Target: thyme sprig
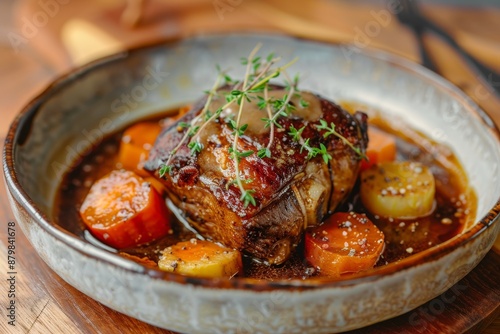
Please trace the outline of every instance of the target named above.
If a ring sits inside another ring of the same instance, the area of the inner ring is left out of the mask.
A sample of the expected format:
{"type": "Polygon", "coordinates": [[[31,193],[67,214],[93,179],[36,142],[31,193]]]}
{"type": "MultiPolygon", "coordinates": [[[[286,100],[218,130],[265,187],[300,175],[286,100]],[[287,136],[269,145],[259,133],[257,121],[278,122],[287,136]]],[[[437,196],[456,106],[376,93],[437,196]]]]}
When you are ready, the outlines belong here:
{"type": "MultiPolygon", "coordinates": [[[[221,79],[224,77],[224,73],[220,71],[212,87],[208,93],[207,100],[201,112],[189,123],[181,122],[180,127],[183,129],[188,129],[183,136],[176,147],[170,152],[169,157],[165,163],[160,167],[159,174],[160,177],[164,177],[166,174],[171,172],[171,163],[173,158],[177,152],[185,143],[189,137],[193,137],[201,128],[198,126],[194,126],[198,121],[204,117],[216,92],[216,91],[220,84],[221,79]]],[[[191,147],[190,148],[193,151],[191,147]]]]}
{"type": "MultiPolygon", "coordinates": [[[[281,58],[274,58],[274,54],[270,54],[266,59],[266,63],[263,67],[263,70],[259,71],[261,67],[261,57],[254,57],[262,45],[258,44],[252,51],[247,58],[242,58],[241,64],[246,66],[246,70],[244,79],[240,90],[233,90],[231,93],[237,100],[239,107],[236,121],[229,121],[234,131],[233,134],[234,137],[232,146],[230,150],[231,157],[234,161],[236,177],[233,183],[236,183],[241,193],[240,199],[246,208],[250,204],[255,206],[256,202],[253,196],[256,190],[244,188],[242,179],[240,175],[239,164],[241,159],[251,155],[255,152],[250,150],[242,152],[238,151],[238,145],[239,139],[244,133],[248,126],[247,124],[240,125],[241,118],[244,108],[246,102],[251,103],[254,97],[250,94],[256,94],[264,91],[267,97],[268,85],[270,80],[279,76],[281,72],[294,63],[297,59],[273,71],[270,70],[273,64],[277,62],[281,58]],[[253,68],[253,74],[249,73],[253,68]],[[249,79],[252,82],[248,83],[249,79]]],[[[271,156],[270,146],[272,143],[270,139],[270,144],[264,149],[259,150],[257,154],[260,158],[271,156]]],[[[251,180],[245,180],[245,183],[251,183],[251,180]]],[[[274,128],[272,131],[274,137],[274,128]]]]}
{"type": "MultiPolygon", "coordinates": [[[[245,66],[245,75],[242,81],[233,80],[230,76],[217,65],[218,75],[211,89],[206,91],[207,99],[201,112],[189,122],[181,122],[176,126],[179,132],[184,131],[182,138],[170,153],[165,163],[160,166],[159,173],[160,177],[170,174],[173,168],[171,164],[175,155],[182,146],[186,145],[190,150],[192,155],[199,154],[204,148],[203,144],[200,139],[201,134],[211,122],[220,121],[222,112],[234,104],[238,106],[236,116],[228,115],[224,120],[231,129],[232,141],[228,150],[229,157],[233,161],[235,177],[225,185],[227,189],[232,186],[237,186],[241,194],[240,199],[246,209],[250,204],[256,207],[255,190],[248,187],[254,181],[243,177],[240,170],[240,162],[254,154],[263,159],[272,157],[272,148],[274,144],[277,128],[287,131],[292,140],[300,144],[300,152],[306,151],[308,160],[320,155],[326,164],[333,159],[325,145],[320,142],[319,147],[312,146],[309,138],[303,138],[302,134],[307,125],[297,129],[291,124],[286,130],[279,122],[280,117],[288,117],[296,108],[291,102],[292,98],[300,98],[299,103],[300,107],[305,108],[309,107],[309,102],[305,101],[299,93],[298,86],[299,78],[297,74],[291,81],[285,70],[298,60],[296,59],[280,67],[272,67],[282,58],[276,57],[272,52],[264,60],[261,56],[256,56],[261,46],[259,43],[250,53],[248,57],[241,59],[241,64],[245,66]],[[267,118],[262,118],[265,127],[269,127],[269,140],[266,146],[257,144],[258,151],[248,150],[240,150],[240,139],[244,136],[249,124],[240,124],[246,103],[255,103],[259,109],[266,109],[267,118]],[[271,80],[280,76],[282,73],[285,77],[285,94],[279,98],[269,96],[271,80]],[[224,98],[226,103],[221,107],[214,111],[209,110],[211,103],[215,97],[224,98]],[[221,93],[218,89],[223,81],[225,85],[233,86],[231,90],[221,93]]],[[[317,129],[324,132],[323,137],[326,138],[332,135],[340,139],[360,156],[364,156],[360,149],[356,147],[336,131],[334,122],[329,125],[325,120],[321,119],[318,124],[314,125],[317,129]]]]}
{"type": "Polygon", "coordinates": [[[233,135],[234,136],[231,154],[234,162],[236,177],[235,176],[236,183],[241,193],[240,201],[243,201],[244,207],[247,207],[250,203],[255,206],[257,202],[253,196],[254,190],[245,189],[241,180],[239,165],[241,158],[250,156],[254,151],[238,152],[238,143],[240,135],[240,123],[244,105],[246,100],[250,103],[250,98],[244,94],[244,91],[248,89],[247,85],[252,64],[255,64],[258,58],[253,58],[262,45],[258,44],[252,51],[247,59],[246,64],[247,66],[242,88],[244,88],[238,98],[239,107],[235,126],[236,130],[233,135]]]}
{"type": "MultiPolygon", "coordinates": [[[[193,154],[197,154],[203,149],[203,145],[199,142],[199,137],[208,124],[220,117],[221,112],[235,103],[239,104],[236,120],[229,120],[229,124],[233,130],[233,141],[228,153],[233,161],[235,170],[235,179],[228,184],[237,184],[242,195],[240,198],[246,208],[249,204],[256,205],[256,201],[253,195],[256,191],[252,189],[245,189],[242,183],[250,183],[252,180],[243,180],[240,174],[239,165],[241,159],[246,158],[255,152],[251,150],[241,151],[238,148],[239,140],[248,127],[248,124],[240,125],[241,118],[244,108],[245,103],[250,103],[254,99],[256,94],[268,89],[268,84],[270,80],[279,76],[281,72],[293,64],[297,59],[273,70],[270,69],[281,58],[275,58],[273,53],[266,58],[264,65],[260,57],[255,57],[261,46],[259,43],[252,51],[247,58],[242,58],[242,64],[246,65],[246,71],[244,79],[241,83],[233,80],[227,73],[223,71],[217,66],[219,74],[211,89],[206,92],[208,95],[207,100],[201,112],[189,123],[181,122],[178,127],[180,131],[187,130],[176,147],[171,151],[167,160],[160,168],[158,176],[163,177],[172,171],[171,163],[173,158],[182,145],[186,144],[193,154]],[[226,84],[230,83],[235,85],[235,88],[226,95],[226,104],[212,114],[208,109],[213,99],[217,94],[217,89],[220,85],[221,80],[224,80],[226,84]]],[[[264,155],[270,157],[270,145],[268,145],[264,155]]],[[[290,99],[288,98],[281,109],[285,108],[290,99]]]]}
{"type": "Polygon", "coordinates": [[[361,148],[356,147],[349,141],[343,136],[339,134],[336,130],[336,126],[332,121],[328,127],[328,123],[324,120],[322,119],[318,121],[320,121],[320,125],[316,125],[317,130],[324,130],[326,131],[322,137],[326,138],[331,135],[333,135],[341,140],[342,140],[343,143],[347,145],[362,158],[366,158],[365,154],[359,149],[361,148]]]}

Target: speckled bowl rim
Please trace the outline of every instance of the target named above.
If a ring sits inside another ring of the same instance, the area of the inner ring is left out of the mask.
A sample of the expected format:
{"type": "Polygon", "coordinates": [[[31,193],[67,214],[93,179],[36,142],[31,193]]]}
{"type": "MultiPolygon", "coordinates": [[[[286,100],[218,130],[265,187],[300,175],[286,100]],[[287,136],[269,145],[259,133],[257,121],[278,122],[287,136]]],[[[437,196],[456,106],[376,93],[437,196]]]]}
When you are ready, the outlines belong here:
{"type": "MultiPolygon", "coordinates": [[[[209,288],[227,288],[261,291],[266,291],[278,289],[297,290],[316,289],[349,286],[375,281],[385,277],[440,258],[473,240],[500,219],[500,198],[484,217],[467,230],[447,241],[397,262],[393,263],[341,279],[318,277],[305,280],[298,279],[269,281],[258,279],[236,277],[231,279],[210,279],[189,277],[148,268],[140,264],[92,245],[51,222],[38,208],[19,183],[14,165],[14,152],[17,143],[25,140],[32,125],[31,122],[41,105],[51,98],[54,92],[64,88],[68,84],[89,73],[106,65],[150,48],[165,47],[181,42],[186,39],[199,39],[206,36],[217,37],[240,35],[245,36],[264,33],[241,32],[226,34],[219,33],[167,39],[145,44],[99,59],[77,68],[57,78],[42,92],[23,108],[11,124],[5,142],[3,153],[3,169],[8,189],[15,198],[44,230],[65,244],[81,253],[125,270],[146,275],[153,279],[157,279],[209,288]]],[[[500,142],[500,131],[491,118],[470,99],[465,93],[442,77],[418,64],[392,54],[377,50],[362,50],[364,56],[387,62],[392,66],[399,67],[422,79],[430,81],[452,95],[471,112],[477,115],[486,129],[500,142]]],[[[265,33],[268,35],[327,45],[333,44],[276,33],[265,33]]]]}

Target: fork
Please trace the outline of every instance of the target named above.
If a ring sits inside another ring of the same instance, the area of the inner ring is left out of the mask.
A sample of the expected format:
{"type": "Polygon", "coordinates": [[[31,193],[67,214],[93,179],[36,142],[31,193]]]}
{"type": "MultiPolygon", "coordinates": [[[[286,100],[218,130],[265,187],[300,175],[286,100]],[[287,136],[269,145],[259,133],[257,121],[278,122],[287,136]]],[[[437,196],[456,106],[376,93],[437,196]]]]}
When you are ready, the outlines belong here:
{"type": "Polygon", "coordinates": [[[452,47],[466,62],[470,68],[472,68],[477,75],[490,90],[500,98],[500,75],[492,69],[481,63],[466,51],[444,30],[433,22],[429,20],[420,12],[417,0],[399,0],[401,10],[397,12],[396,16],[400,22],[406,25],[412,29],[418,38],[421,58],[423,65],[436,72],[436,68],[424,46],[423,39],[423,34],[428,31],[432,32],[452,47]]]}

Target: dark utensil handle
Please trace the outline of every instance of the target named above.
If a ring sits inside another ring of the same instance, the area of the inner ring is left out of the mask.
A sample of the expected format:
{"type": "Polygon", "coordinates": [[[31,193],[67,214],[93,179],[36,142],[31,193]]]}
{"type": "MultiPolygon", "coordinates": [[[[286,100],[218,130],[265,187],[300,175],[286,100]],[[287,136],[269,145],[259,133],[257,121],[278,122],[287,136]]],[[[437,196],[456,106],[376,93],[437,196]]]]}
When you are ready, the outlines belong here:
{"type": "Polygon", "coordinates": [[[415,35],[417,39],[419,49],[420,57],[422,64],[422,65],[436,73],[439,73],[437,67],[431,57],[425,45],[424,37],[424,32],[422,28],[420,27],[414,26],[413,28],[415,35]]]}
{"type": "Polygon", "coordinates": [[[442,29],[438,26],[432,22],[428,20],[423,17],[421,17],[427,29],[433,32],[455,49],[460,55],[475,71],[481,78],[488,87],[500,98],[500,75],[493,70],[484,65],[476,59],[466,51],[449,35],[442,29]]]}

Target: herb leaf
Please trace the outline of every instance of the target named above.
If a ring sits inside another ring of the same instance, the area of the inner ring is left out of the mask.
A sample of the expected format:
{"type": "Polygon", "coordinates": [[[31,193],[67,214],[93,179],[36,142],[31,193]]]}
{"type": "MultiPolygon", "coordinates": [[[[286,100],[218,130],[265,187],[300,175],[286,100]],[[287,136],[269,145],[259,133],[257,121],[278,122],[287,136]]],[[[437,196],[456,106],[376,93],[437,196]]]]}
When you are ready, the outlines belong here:
{"type": "Polygon", "coordinates": [[[265,157],[270,158],[271,156],[271,152],[269,148],[267,147],[265,148],[263,148],[258,151],[257,156],[262,159],[263,158],[265,157]]]}
{"type": "Polygon", "coordinates": [[[305,125],[299,129],[296,129],[292,124],[289,129],[289,135],[291,135],[293,140],[297,142],[299,142],[302,137],[301,138],[302,133],[304,130],[306,126],[305,125]]]}
{"type": "Polygon", "coordinates": [[[159,173],[160,178],[163,178],[166,174],[170,174],[171,170],[171,166],[166,165],[162,165],[160,168],[159,173]]]}
{"type": "Polygon", "coordinates": [[[256,201],[252,194],[255,193],[255,190],[249,189],[251,190],[245,190],[243,191],[241,196],[240,199],[243,203],[244,207],[247,208],[249,204],[253,204],[251,205],[256,206],[256,201]]]}
{"type": "Polygon", "coordinates": [[[195,141],[188,143],[188,148],[190,148],[191,152],[191,154],[195,154],[201,152],[202,148],[203,150],[203,146],[200,142],[196,141],[195,141]]]}

